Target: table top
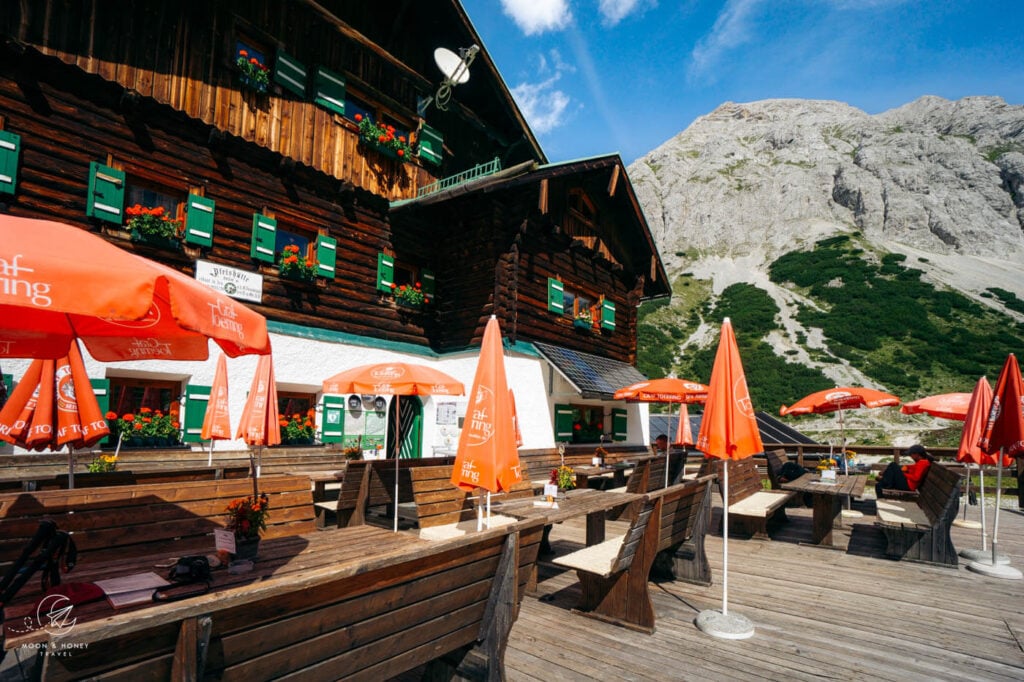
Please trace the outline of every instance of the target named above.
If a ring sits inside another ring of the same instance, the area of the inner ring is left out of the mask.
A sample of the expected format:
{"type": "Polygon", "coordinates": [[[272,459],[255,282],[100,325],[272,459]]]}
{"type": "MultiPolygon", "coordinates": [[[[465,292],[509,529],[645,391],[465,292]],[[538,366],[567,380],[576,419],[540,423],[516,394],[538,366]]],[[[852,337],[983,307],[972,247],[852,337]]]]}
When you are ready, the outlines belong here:
{"type": "Polygon", "coordinates": [[[860,497],[868,479],[868,475],[843,475],[837,473],[835,482],[823,482],[819,473],[808,473],[793,481],[781,484],[781,489],[802,492],[806,492],[814,494],[841,495],[848,495],[854,497],[860,497]]]}
{"type": "Polygon", "coordinates": [[[628,504],[636,500],[642,499],[643,495],[631,493],[602,491],[594,489],[584,488],[567,491],[564,499],[556,500],[557,507],[535,504],[546,500],[543,496],[518,500],[508,500],[492,506],[492,511],[521,519],[542,518],[551,524],[580,516],[606,511],[628,504]]]}
{"type": "MultiPolygon", "coordinates": [[[[247,602],[273,591],[281,591],[302,585],[309,587],[324,579],[365,571],[368,566],[408,560],[421,552],[435,549],[437,545],[409,533],[397,533],[369,525],[263,540],[259,548],[258,559],[250,572],[233,574],[223,567],[212,570],[211,588],[208,593],[168,604],[151,602],[115,609],[105,600],[73,606],[76,640],[88,641],[91,630],[100,636],[104,627],[130,628],[131,619],[144,620],[149,616],[169,618],[169,611],[204,609],[214,602],[220,607],[231,601],[247,602]]],[[[161,565],[173,558],[173,546],[166,555],[142,557],[105,566],[89,565],[87,556],[81,556],[78,566],[63,578],[67,582],[90,581],[153,572],[164,578],[170,569],[161,565]]],[[[18,599],[6,608],[7,649],[26,643],[46,640],[48,634],[45,627],[25,620],[35,617],[35,603],[40,596],[36,590],[23,589],[18,599]]]]}

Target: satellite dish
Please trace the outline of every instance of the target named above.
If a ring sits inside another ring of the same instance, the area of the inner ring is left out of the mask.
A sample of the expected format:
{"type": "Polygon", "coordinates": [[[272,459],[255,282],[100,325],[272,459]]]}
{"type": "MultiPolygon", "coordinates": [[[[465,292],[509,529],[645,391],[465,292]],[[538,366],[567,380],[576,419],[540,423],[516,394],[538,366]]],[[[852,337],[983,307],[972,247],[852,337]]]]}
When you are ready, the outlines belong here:
{"type": "Polygon", "coordinates": [[[438,67],[452,85],[464,84],[469,80],[470,74],[468,66],[459,55],[448,49],[443,47],[438,47],[434,52],[434,59],[438,67]]]}
{"type": "Polygon", "coordinates": [[[452,87],[466,83],[470,77],[469,68],[480,49],[478,45],[473,45],[468,48],[460,48],[458,54],[446,48],[440,47],[434,50],[434,58],[437,65],[445,77],[439,87],[435,96],[422,103],[418,109],[418,113],[422,116],[432,100],[440,111],[445,111],[450,100],[452,87]]]}

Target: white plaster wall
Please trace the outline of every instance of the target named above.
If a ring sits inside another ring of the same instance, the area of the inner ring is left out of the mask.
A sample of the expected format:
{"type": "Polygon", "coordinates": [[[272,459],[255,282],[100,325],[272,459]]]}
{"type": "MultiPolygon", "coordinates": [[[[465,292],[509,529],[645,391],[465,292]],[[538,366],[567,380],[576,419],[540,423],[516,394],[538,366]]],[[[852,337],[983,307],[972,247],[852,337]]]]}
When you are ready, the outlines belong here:
{"type": "MultiPolygon", "coordinates": [[[[460,380],[470,392],[478,359],[478,351],[450,355],[441,360],[388,350],[281,335],[271,334],[277,390],[315,393],[320,398],[323,381],[338,372],[365,364],[400,361],[431,366],[460,380]]],[[[515,399],[525,449],[554,447],[552,415],[554,403],[570,401],[600,404],[600,401],[583,401],[561,378],[555,396],[547,395],[548,365],[542,358],[517,353],[506,354],[506,374],[515,399]]],[[[133,377],[180,382],[183,391],[186,384],[211,386],[220,349],[210,342],[210,359],[201,362],[156,360],[104,363],[96,361],[82,348],[89,378],[133,377]]],[[[437,426],[436,419],[437,402],[454,400],[459,406],[460,414],[464,414],[467,397],[420,396],[423,406],[423,456],[431,456],[437,448],[454,452],[458,442],[459,428],[437,426]]],[[[232,429],[236,431],[257,364],[257,356],[243,356],[238,358],[227,358],[229,405],[232,429]]],[[[30,360],[4,360],[2,369],[19,380],[30,364],[30,360]]],[[[244,441],[238,440],[215,441],[214,448],[219,451],[245,449],[244,441]]],[[[200,444],[194,444],[194,449],[204,449],[200,444]]],[[[316,428],[320,429],[319,413],[316,428]]]]}

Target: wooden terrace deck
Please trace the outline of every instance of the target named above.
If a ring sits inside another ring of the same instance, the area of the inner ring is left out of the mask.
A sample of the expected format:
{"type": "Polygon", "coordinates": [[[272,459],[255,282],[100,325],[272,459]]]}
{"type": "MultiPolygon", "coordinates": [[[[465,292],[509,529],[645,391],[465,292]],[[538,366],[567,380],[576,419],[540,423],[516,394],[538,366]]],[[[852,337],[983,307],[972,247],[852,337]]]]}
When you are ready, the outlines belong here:
{"type": "MultiPolygon", "coordinates": [[[[788,508],[790,521],[772,533],[773,541],[731,539],[729,546],[729,610],[749,617],[757,627],[753,639],[734,641],[715,639],[700,632],[692,622],[701,609],[721,609],[722,536],[706,538],[715,583],[708,588],[670,581],[651,588],[658,620],[654,635],[646,635],[571,614],[579,589],[575,574],[542,561],[538,598],[526,598],[512,630],[505,661],[509,681],[656,680],[1024,680],[1024,582],[988,578],[959,567],[952,569],[883,558],[884,539],[873,525],[873,502],[855,503],[866,515],[834,535],[843,551],[798,544],[811,538],[811,508],[788,508]]],[[[999,551],[1009,555],[1015,567],[1024,569],[1024,513],[1001,510],[999,551]]],[[[582,546],[585,529],[582,520],[555,525],[551,537],[555,553],[582,546]]],[[[956,548],[980,547],[980,531],[953,527],[956,548]]],[[[978,519],[979,507],[968,508],[968,518],[978,519]]]]}

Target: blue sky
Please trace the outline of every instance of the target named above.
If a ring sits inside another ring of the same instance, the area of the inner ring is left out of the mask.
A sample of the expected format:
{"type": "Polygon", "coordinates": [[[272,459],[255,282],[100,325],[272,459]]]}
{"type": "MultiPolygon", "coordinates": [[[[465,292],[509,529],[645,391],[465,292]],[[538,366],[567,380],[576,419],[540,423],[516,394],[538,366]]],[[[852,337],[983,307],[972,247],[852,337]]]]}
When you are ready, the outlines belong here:
{"type": "Polygon", "coordinates": [[[725,101],[746,102],[771,98],[835,99],[876,114],[928,94],[954,99],[972,95],[997,95],[1011,104],[1024,104],[1024,2],[1013,0],[461,0],[469,16],[551,162],[619,152],[627,164],[661,144],[725,101]]]}

